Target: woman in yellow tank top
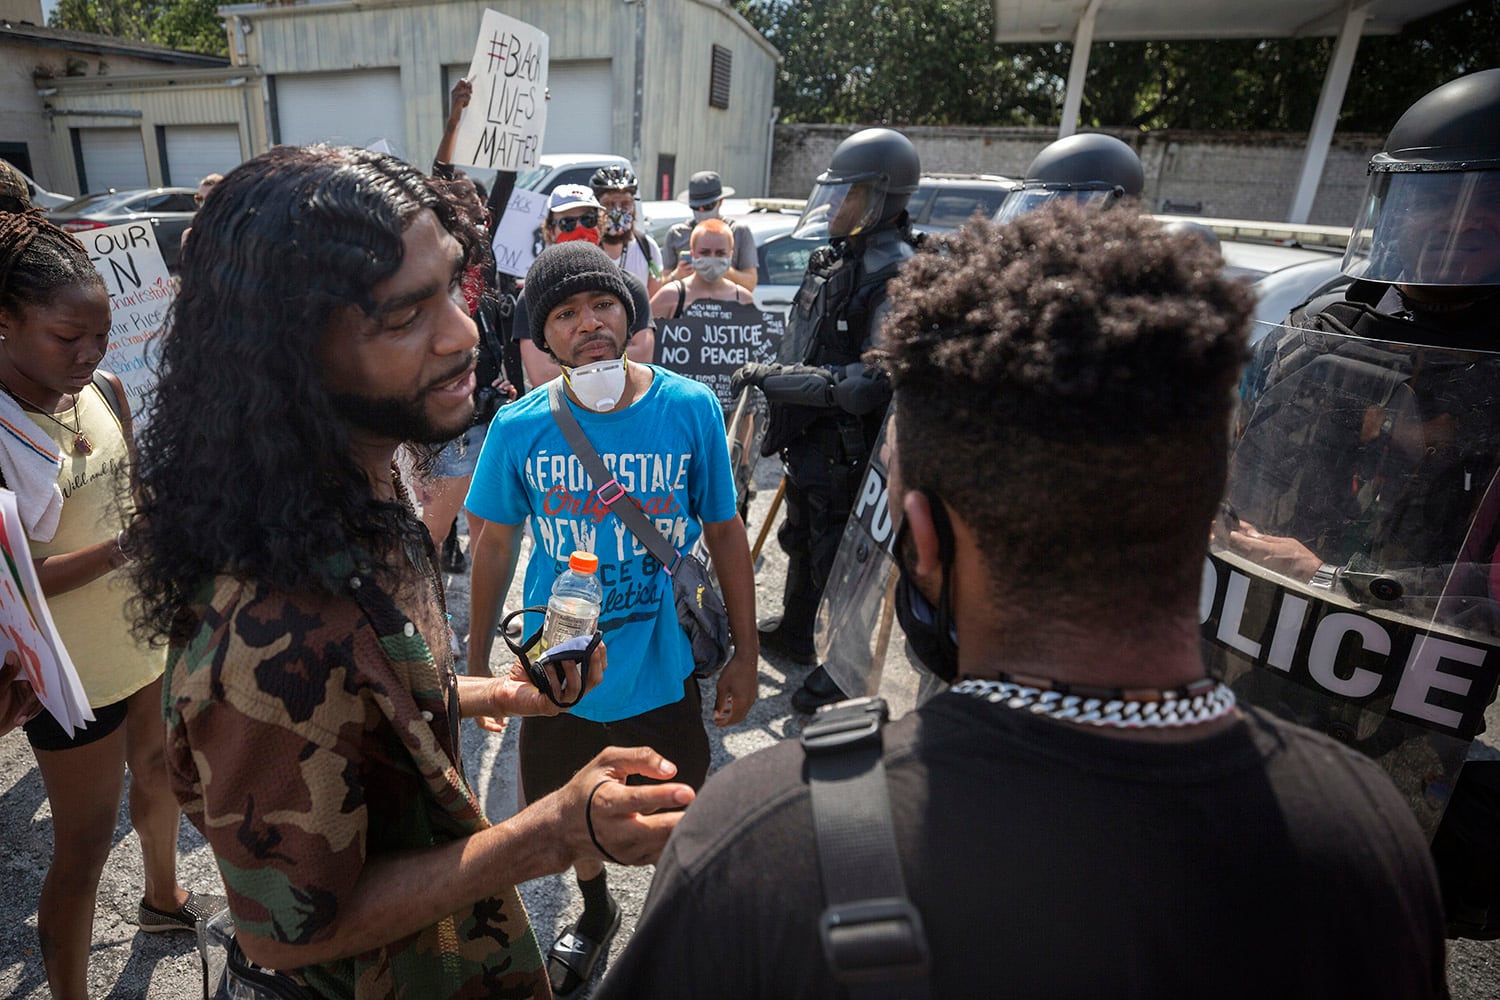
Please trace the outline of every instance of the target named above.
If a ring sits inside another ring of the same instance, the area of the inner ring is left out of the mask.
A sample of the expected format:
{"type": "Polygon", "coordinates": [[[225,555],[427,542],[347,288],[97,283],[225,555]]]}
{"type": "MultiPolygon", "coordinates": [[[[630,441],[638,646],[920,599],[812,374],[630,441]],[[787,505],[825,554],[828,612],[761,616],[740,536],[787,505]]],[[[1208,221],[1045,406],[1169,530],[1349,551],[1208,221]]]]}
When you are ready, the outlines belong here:
{"type": "Polygon", "coordinates": [[[49,607],[97,719],[70,737],[44,712],[25,724],[51,806],[55,847],[37,909],[42,955],[52,996],[60,1000],[85,997],[96,891],[111,843],[128,763],[131,773],[129,815],[142,845],[146,886],[138,913],[141,930],[193,930],[195,917],[213,912],[223,900],[186,892],[176,880],[176,846],[180,814],[165,768],[161,689],[165,653],[134,642],[123,611],[130,594],[127,577],[117,571],[128,559],[117,541],[129,496],[129,454],[126,434],[113,409],[91,379],[108,346],[112,320],[108,296],[82,245],[35,213],[0,214],[0,388],[35,427],[21,429],[50,440],[63,459],[57,481],[63,500],[55,531],[36,530],[30,544],[49,607]]]}

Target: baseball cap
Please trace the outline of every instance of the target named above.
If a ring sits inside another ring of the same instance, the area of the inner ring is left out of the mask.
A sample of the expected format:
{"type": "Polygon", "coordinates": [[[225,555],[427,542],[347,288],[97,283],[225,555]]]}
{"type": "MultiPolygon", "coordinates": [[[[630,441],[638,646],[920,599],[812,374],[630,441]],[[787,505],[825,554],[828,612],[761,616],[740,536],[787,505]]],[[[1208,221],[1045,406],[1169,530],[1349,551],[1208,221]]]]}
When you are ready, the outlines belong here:
{"type": "Polygon", "coordinates": [[[581,207],[590,207],[602,210],[590,187],[580,185],[560,185],[551,192],[548,208],[549,214],[581,207]]]}

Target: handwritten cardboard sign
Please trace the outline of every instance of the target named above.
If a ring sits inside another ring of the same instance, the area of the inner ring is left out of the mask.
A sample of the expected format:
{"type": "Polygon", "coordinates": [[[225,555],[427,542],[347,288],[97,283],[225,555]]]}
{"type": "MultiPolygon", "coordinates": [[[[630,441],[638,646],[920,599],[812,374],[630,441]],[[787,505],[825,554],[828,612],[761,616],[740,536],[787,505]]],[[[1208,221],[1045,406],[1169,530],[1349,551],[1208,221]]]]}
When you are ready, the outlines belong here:
{"type": "Polygon", "coordinates": [[[732,412],[735,402],[729,391],[730,377],[737,368],[748,362],[774,363],[784,331],[784,319],[780,314],[763,311],[755,305],[721,301],[700,300],[687,306],[681,318],[656,320],[656,361],[664,367],[703,382],[713,388],[726,412],[732,412]]]}
{"type": "Polygon", "coordinates": [[[14,652],[20,661],[22,672],[45,708],[69,735],[94,719],[74,666],[55,627],[40,588],[13,492],[0,488],[0,653],[14,652]]]}
{"type": "Polygon", "coordinates": [[[542,226],[547,212],[548,196],[517,188],[512,194],[495,234],[492,247],[498,272],[523,278],[543,245],[542,226]]]}
{"type": "Polygon", "coordinates": [[[137,429],[142,425],[145,402],[155,385],[155,376],[148,366],[147,351],[164,326],[167,310],[177,294],[156,239],[154,227],[148,222],[134,222],[75,234],[84,245],[109,294],[112,318],[109,347],[101,366],[119,376],[126,390],[137,429]]]}
{"type": "Polygon", "coordinates": [[[454,159],[456,163],[497,170],[518,171],[538,166],[546,120],[546,95],[549,36],[530,25],[493,10],[484,11],[479,38],[467,77],[473,85],[473,96],[462,117],[456,137],[454,159]]]}

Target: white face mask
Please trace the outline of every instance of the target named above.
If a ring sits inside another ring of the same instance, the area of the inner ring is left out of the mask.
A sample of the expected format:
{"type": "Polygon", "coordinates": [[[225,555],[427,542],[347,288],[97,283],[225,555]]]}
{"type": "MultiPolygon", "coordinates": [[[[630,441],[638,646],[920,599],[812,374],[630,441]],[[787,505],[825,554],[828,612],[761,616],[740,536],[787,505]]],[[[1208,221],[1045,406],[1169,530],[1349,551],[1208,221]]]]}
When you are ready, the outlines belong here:
{"type": "Polygon", "coordinates": [[[575,368],[563,368],[564,375],[581,404],[592,411],[601,413],[610,411],[622,397],[626,383],[626,360],[623,356],[617,359],[603,360],[575,368]]]}
{"type": "Polygon", "coordinates": [[[705,281],[712,282],[722,278],[729,268],[730,261],[726,258],[708,257],[692,257],[691,265],[696,274],[705,281]]]}
{"type": "Polygon", "coordinates": [[[718,217],[718,206],[717,204],[707,209],[692,209],[693,218],[695,223],[700,223],[718,217]]]}

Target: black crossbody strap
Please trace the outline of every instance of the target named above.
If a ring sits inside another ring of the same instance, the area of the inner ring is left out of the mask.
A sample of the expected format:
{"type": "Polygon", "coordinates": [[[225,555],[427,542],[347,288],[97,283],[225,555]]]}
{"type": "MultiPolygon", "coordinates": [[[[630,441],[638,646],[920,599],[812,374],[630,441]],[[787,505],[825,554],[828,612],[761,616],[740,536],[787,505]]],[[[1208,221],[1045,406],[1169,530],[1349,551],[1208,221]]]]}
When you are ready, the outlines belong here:
{"type": "Polygon", "coordinates": [[[882,753],[881,728],[889,713],[881,698],[860,698],[820,711],[803,731],[801,739],[808,765],[810,797],[826,905],[820,921],[820,934],[826,960],[833,975],[852,1000],[925,1000],[929,995],[930,954],[922,918],[908,898],[900,865],[882,753]]]}
{"type": "Polygon", "coordinates": [[[630,500],[629,495],[612,475],[572,413],[567,402],[562,378],[556,378],[549,389],[549,403],[553,417],[573,451],[596,486],[593,492],[623,522],[670,574],[675,570],[680,556],[675,547],[659,532],[640,508],[630,500]]]}

